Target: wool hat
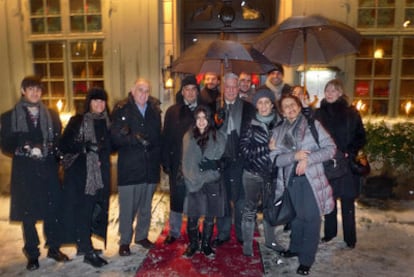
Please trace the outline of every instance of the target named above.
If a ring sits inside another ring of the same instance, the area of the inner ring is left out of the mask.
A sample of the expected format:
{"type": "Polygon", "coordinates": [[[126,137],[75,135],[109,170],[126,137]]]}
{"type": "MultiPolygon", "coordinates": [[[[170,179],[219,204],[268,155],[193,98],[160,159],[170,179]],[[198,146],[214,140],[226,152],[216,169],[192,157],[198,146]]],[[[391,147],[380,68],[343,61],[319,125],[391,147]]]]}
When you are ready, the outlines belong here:
{"type": "Polygon", "coordinates": [[[275,96],[273,92],[270,89],[266,88],[259,88],[253,96],[252,101],[252,102],[255,107],[259,99],[265,97],[270,99],[273,104],[275,101],[275,96]]]}
{"type": "Polygon", "coordinates": [[[274,71],[278,71],[279,72],[283,75],[284,75],[284,70],[282,65],[277,63],[275,63],[270,70],[268,70],[267,74],[269,74],[274,71]]]}
{"type": "Polygon", "coordinates": [[[184,86],[189,85],[194,85],[198,88],[196,89],[199,90],[199,86],[198,86],[196,77],[193,75],[189,75],[185,77],[181,82],[181,87],[180,91],[182,90],[184,86]]]}
{"type": "Polygon", "coordinates": [[[107,101],[107,95],[106,91],[103,88],[95,87],[88,90],[88,93],[86,98],[90,101],[91,100],[98,99],[102,100],[107,101]]]}

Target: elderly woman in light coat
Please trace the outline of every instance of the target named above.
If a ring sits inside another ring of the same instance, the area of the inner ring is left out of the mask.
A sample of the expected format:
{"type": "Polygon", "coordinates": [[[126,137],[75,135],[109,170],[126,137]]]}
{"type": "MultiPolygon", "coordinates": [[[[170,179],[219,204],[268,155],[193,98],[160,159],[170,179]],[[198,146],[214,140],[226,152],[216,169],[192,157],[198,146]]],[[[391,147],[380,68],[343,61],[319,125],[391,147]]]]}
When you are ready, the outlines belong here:
{"type": "Polygon", "coordinates": [[[278,168],[277,185],[277,194],[281,194],[281,189],[285,186],[289,191],[297,216],[292,222],[292,228],[290,245],[288,250],[279,253],[284,257],[291,257],[298,256],[300,265],[296,272],[301,275],[308,275],[315,258],[319,240],[321,216],[330,212],[334,206],[332,191],[324,172],[322,162],[332,158],[336,150],[335,144],[327,132],[318,121],[314,121],[319,138],[320,148],[311,133],[307,119],[301,112],[301,101],[294,95],[285,95],[280,101],[280,108],[285,120],[275,128],[270,144],[272,151],[270,155],[272,160],[276,159],[275,163],[278,168]]]}

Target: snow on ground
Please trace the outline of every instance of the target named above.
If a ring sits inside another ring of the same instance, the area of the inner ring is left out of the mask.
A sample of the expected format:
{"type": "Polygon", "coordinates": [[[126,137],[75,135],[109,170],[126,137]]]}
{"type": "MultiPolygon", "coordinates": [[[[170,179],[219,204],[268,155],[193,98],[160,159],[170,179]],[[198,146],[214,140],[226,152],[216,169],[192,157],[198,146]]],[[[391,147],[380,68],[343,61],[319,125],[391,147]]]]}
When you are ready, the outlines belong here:
{"type": "MultiPolygon", "coordinates": [[[[414,201],[364,201],[364,205],[360,202],[357,209],[358,241],[356,248],[352,250],[346,248],[343,242],[341,233],[332,241],[326,244],[320,244],[315,263],[311,270],[311,276],[336,276],[340,277],[357,276],[387,276],[414,277],[414,201]]],[[[47,249],[41,248],[40,269],[29,273],[25,268],[26,260],[21,251],[23,244],[21,229],[20,225],[11,223],[8,220],[10,197],[0,195],[0,276],[106,276],[110,277],[133,276],[148,251],[132,243],[131,250],[134,254],[129,257],[119,257],[117,253],[118,249],[118,237],[117,230],[118,206],[116,194],[111,198],[110,211],[110,222],[108,228],[108,241],[104,256],[109,262],[107,266],[97,269],[83,263],[83,257],[77,257],[75,247],[62,247],[62,251],[70,256],[72,261],[65,263],[57,263],[53,260],[46,258],[47,249]]],[[[265,276],[298,276],[295,272],[298,265],[296,258],[287,259],[281,258],[273,251],[263,247],[263,237],[259,237],[259,241],[265,269],[265,276]]],[[[153,203],[153,219],[149,239],[155,241],[162,229],[168,214],[168,193],[156,192],[153,203]]],[[[277,232],[279,240],[284,246],[288,246],[289,235],[278,228],[277,232]]],[[[102,241],[94,240],[94,246],[99,249],[104,247],[102,241]]],[[[38,223],[38,232],[42,233],[42,224],[38,223]]],[[[259,229],[262,233],[262,224],[259,223],[259,229]]],[[[41,236],[42,246],[44,242],[41,236]]]]}

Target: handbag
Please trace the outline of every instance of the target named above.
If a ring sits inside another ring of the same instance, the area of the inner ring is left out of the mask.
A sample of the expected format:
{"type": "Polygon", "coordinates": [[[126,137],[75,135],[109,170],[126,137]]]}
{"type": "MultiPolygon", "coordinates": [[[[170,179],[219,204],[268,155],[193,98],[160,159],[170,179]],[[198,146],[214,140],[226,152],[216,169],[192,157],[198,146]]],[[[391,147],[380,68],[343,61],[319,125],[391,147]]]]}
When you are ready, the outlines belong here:
{"type": "Polygon", "coordinates": [[[285,184],[284,189],[282,194],[279,198],[275,200],[275,190],[274,181],[277,177],[277,173],[278,169],[275,164],[276,157],[272,165],[270,179],[265,182],[265,187],[263,197],[263,215],[265,220],[272,226],[283,225],[288,223],[296,217],[296,213],[288,190],[285,184]]]}
{"type": "MultiPolygon", "coordinates": [[[[347,174],[349,169],[349,162],[347,158],[345,156],[343,152],[338,149],[337,150],[333,158],[323,162],[324,172],[328,180],[332,180],[340,178],[347,174]]],[[[320,148],[319,139],[318,140],[318,135],[314,122],[312,119],[308,119],[308,124],[310,128],[311,133],[319,148],[320,148]]]]}
{"type": "Polygon", "coordinates": [[[350,159],[350,164],[351,172],[356,175],[365,176],[369,174],[371,169],[369,162],[365,154],[360,154],[350,159]]]}
{"type": "Polygon", "coordinates": [[[265,220],[272,226],[283,225],[288,223],[295,218],[296,214],[289,192],[286,186],[283,194],[275,202],[273,197],[269,196],[264,204],[263,215],[265,220]]]}

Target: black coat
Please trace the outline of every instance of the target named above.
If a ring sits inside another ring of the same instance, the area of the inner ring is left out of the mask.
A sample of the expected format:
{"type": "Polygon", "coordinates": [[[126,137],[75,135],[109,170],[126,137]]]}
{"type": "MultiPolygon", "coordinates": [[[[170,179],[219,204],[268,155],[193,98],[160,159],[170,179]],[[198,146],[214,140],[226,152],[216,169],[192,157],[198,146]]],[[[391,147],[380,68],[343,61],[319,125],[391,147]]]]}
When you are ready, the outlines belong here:
{"type": "MultiPolygon", "coordinates": [[[[338,149],[352,157],[356,155],[360,149],[362,149],[366,142],[366,133],[360,116],[358,112],[354,107],[350,106],[344,98],[340,97],[335,103],[328,103],[325,99],[322,100],[320,108],[316,110],[314,115],[315,119],[319,120],[323,126],[329,133],[335,142],[338,149]]],[[[330,182],[333,188],[335,197],[348,197],[353,198],[359,195],[359,180],[353,176],[349,169],[349,173],[342,178],[330,182]]]]}
{"type": "MultiPolygon", "coordinates": [[[[85,197],[86,174],[86,160],[85,141],[78,138],[79,131],[83,120],[83,115],[77,115],[71,118],[61,137],[60,148],[63,154],[79,154],[76,159],[69,168],[65,169],[63,185],[64,193],[64,200],[63,198],[64,208],[65,236],[64,243],[76,243],[76,217],[85,216],[85,212],[78,207],[82,206],[81,201],[92,201],[90,197],[85,197]]],[[[111,149],[109,128],[107,128],[105,118],[98,120],[94,120],[94,125],[100,164],[102,180],[104,185],[103,189],[98,190],[93,200],[96,201],[93,215],[86,215],[87,216],[92,216],[92,233],[102,238],[106,241],[108,218],[110,187],[110,157],[111,149]]]]}
{"type": "Polygon", "coordinates": [[[171,210],[182,213],[184,200],[186,192],[184,183],[182,179],[182,171],[181,166],[183,137],[187,130],[193,125],[194,121],[193,113],[185,104],[176,104],[168,108],[165,116],[162,136],[163,140],[162,147],[162,164],[165,172],[169,175],[170,195],[170,206],[171,210]]]}
{"type": "Polygon", "coordinates": [[[160,179],[161,149],[161,112],[158,99],[150,97],[147,103],[148,105],[144,116],[142,116],[131,95],[127,99],[117,104],[114,109],[112,117],[111,134],[113,145],[118,152],[118,186],[133,185],[148,183],[158,183],[160,179]]]}
{"type": "Polygon", "coordinates": [[[60,211],[61,197],[61,188],[58,176],[58,163],[56,156],[57,143],[61,132],[61,124],[57,113],[49,109],[52,122],[54,139],[53,145],[48,146],[50,150],[48,156],[44,159],[34,159],[27,156],[15,155],[16,149],[20,148],[27,144],[34,145],[41,145],[43,142],[43,136],[39,124],[35,128],[28,115],[26,116],[29,132],[12,132],[12,111],[8,111],[1,116],[1,144],[2,152],[12,158],[11,191],[11,197],[10,220],[15,221],[21,221],[25,219],[32,220],[44,220],[46,216],[59,216],[49,214],[60,211]]]}

